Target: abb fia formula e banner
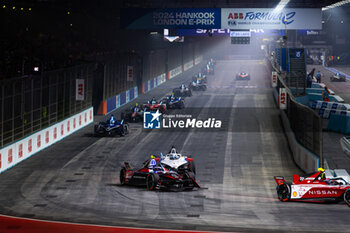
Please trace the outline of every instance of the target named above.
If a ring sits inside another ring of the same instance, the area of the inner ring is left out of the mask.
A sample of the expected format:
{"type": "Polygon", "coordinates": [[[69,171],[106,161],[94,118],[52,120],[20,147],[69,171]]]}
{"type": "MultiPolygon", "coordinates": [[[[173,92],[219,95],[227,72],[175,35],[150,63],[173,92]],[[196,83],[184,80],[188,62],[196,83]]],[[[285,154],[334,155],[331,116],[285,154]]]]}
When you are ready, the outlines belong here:
{"type": "Polygon", "coordinates": [[[185,8],[148,9],[131,8],[121,9],[121,27],[125,29],[211,29],[288,29],[322,30],[322,12],[321,8],[285,8],[278,12],[274,11],[274,8],[185,8]]]}
{"type": "Polygon", "coordinates": [[[93,122],[93,109],[92,107],[62,121],[29,136],[12,144],[0,149],[0,173],[8,169],[24,160],[38,152],[57,142],[67,136],[73,133],[87,125],[93,122]]]}
{"type": "Polygon", "coordinates": [[[276,71],[272,71],[272,87],[277,87],[277,72],[276,71]]]}
{"type": "Polygon", "coordinates": [[[276,12],[273,8],[223,8],[221,12],[221,28],[238,29],[322,29],[322,12],[320,8],[283,8],[280,12],[276,12]]]}

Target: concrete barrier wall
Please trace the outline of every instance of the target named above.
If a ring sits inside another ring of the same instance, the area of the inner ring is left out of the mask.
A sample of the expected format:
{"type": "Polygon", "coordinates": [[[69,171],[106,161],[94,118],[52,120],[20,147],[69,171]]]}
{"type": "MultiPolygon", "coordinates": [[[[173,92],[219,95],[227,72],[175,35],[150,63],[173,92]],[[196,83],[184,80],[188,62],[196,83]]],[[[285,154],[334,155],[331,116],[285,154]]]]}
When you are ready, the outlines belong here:
{"type": "Polygon", "coordinates": [[[306,173],[310,173],[315,171],[319,168],[320,164],[320,159],[314,154],[301,145],[297,142],[294,134],[290,126],[290,124],[286,114],[284,111],[281,111],[281,116],[283,124],[287,137],[290,148],[295,162],[299,167],[301,169],[306,173]]]}
{"type": "Polygon", "coordinates": [[[12,167],[31,156],[55,143],[93,122],[93,108],[91,107],[58,123],[33,134],[8,146],[5,147],[0,150],[0,173],[12,167]]]}

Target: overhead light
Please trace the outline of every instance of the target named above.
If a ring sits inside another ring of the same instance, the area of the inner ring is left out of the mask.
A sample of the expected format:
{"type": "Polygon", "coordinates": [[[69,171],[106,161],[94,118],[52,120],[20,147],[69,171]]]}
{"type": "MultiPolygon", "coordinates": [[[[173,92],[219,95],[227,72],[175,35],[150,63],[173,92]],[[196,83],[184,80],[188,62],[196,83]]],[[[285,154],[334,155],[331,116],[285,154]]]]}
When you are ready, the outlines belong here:
{"type": "Polygon", "coordinates": [[[273,11],[274,13],[278,13],[279,12],[288,4],[290,0],[281,0],[278,5],[277,5],[273,11]]]}
{"type": "Polygon", "coordinates": [[[149,33],[152,35],[155,35],[159,33],[155,31],[153,31],[149,33]]]}
{"type": "Polygon", "coordinates": [[[342,5],[350,3],[350,0],[344,0],[340,1],[336,3],[332,4],[322,8],[322,11],[325,11],[333,8],[342,6],[342,5]]]}
{"type": "Polygon", "coordinates": [[[3,5],[3,8],[6,8],[6,5],[3,5]]]}

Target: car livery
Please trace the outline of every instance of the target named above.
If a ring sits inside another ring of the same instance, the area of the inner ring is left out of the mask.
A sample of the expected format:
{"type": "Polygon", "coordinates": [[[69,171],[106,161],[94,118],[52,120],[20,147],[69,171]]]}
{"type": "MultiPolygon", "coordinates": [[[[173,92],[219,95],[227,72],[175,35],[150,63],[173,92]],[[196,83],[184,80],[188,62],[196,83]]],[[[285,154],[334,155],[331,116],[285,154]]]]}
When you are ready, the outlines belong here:
{"type": "Polygon", "coordinates": [[[236,77],[237,80],[250,80],[250,75],[249,74],[244,72],[241,72],[237,74],[236,77]]]}
{"type": "Polygon", "coordinates": [[[195,164],[193,159],[188,156],[177,153],[175,147],[172,147],[169,153],[164,156],[161,153],[161,159],[160,161],[163,166],[169,170],[174,170],[178,172],[178,173],[191,172],[195,174],[196,174],[196,169],[195,164]]]}
{"type": "Polygon", "coordinates": [[[319,170],[319,171],[311,175],[306,177],[302,177],[298,175],[293,175],[293,182],[291,183],[285,181],[284,177],[280,177],[278,176],[274,177],[277,184],[277,193],[279,200],[284,201],[293,201],[314,202],[318,203],[329,202],[338,202],[344,200],[350,207],[350,182],[349,184],[350,176],[337,176],[329,178],[326,178],[323,168],[319,170]]]}

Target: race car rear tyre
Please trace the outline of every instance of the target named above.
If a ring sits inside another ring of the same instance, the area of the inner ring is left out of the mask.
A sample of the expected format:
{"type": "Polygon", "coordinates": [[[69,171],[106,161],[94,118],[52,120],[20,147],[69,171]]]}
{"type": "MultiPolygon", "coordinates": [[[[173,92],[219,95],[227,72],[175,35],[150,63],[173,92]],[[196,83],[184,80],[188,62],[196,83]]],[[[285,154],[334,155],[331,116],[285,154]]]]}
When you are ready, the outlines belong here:
{"type": "Polygon", "coordinates": [[[150,173],[147,177],[147,189],[150,190],[154,190],[156,189],[159,182],[159,175],[155,173],[150,173]]]}
{"type": "Polygon", "coordinates": [[[121,185],[125,185],[125,177],[126,169],[124,168],[122,168],[120,172],[120,183],[121,185]]]}
{"type": "Polygon", "coordinates": [[[190,161],[189,164],[189,171],[193,173],[194,174],[196,174],[196,167],[194,161],[190,161]]]}
{"type": "Polygon", "coordinates": [[[344,193],[344,200],[348,205],[350,208],[350,189],[347,189],[344,193]]]}
{"type": "Polygon", "coordinates": [[[277,187],[277,193],[279,200],[284,202],[290,200],[291,194],[291,189],[289,184],[285,183],[280,183],[277,187]]]}

